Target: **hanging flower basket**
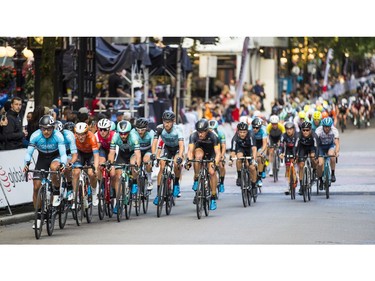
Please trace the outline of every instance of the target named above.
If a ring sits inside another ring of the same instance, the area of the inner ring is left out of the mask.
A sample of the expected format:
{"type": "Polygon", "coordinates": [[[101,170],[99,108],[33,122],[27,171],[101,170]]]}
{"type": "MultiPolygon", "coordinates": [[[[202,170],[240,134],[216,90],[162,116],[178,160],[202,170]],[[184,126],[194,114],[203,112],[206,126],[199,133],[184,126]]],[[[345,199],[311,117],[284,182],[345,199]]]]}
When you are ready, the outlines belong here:
{"type": "Polygon", "coordinates": [[[15,70],[15,69],[9,66],[0,66],[0,93],[8,93],[11,89],[14,83],[14,79],[16,75],[15,70]]]}

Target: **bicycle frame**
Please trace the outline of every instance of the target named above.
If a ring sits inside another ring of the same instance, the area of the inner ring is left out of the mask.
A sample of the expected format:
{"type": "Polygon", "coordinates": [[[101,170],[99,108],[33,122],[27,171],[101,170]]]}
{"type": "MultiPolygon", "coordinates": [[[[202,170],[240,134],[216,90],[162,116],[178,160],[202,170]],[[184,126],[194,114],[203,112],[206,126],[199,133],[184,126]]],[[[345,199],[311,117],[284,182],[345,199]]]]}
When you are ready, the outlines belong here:
{"type": "MultiPolygon", "coordinates": [[[[250,185],[250,172],[247,166],[246,165],[246,161],[249,160],[253,160],[253,156],[245,156],[247,157],[242,157],[232,158],[232,161],[237,161],[237,160],[241,161],[241,190],[243,205],[246,209],[247,205],[251,207],[251,198],[253,195],[253,199],[254,198],[251,186],[250,185]]],[[[254,199],[254,202],[256,202],[256,199],[254,199]]]]}
{"type": "Polygon", "coordinates": [[[166,215],[170,215],[173,204],[174,206],[173,189],[173,184],[175,179],[174,170],[174,160],[172,157],[171,159],[164,157],[160,157],[162,158],[157,158],[158,161],[165,161],[165,164],[162,173],[162,177],[159,190],[157,191],[158,197],[157,213],[157,217],[160,217],[162,210],[164,202],[165,202],[166,208],[166,215]]]}

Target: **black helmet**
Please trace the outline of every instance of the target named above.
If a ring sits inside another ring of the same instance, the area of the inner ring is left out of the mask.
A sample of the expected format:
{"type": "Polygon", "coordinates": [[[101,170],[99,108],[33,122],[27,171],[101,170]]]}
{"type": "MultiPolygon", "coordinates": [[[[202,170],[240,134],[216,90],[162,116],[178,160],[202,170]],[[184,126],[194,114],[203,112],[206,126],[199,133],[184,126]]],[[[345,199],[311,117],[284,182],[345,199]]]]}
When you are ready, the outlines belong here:
{"type": "Polygon", "coordinates": [[[248,130],[248,124],[244,122],[241,122],[237,124],[237,129],[240,130],[248,130]]]}
{"type": "Polygon", "coordinates": [[[163,121],[166,120],[174,121],[172,120],[174,120],[176,116],[175,116],[174,112],[170,111],[165,111],[162,116],[163,121]]]}
{"type": "Polygon", "coordinates": [[[54,118],[50,115],[44,115],[44,116],[40,118],[39,123],[39,127],[43,127],[45,128],[50,127],[54,127],[55,123],[55,122],[54,118]]]}
{"type": "Polygon", "coordinates": [[[75,123],[73,122],[66,122],[64,125],[64,129],[74,132],[75,123]]]}
{"type": "Polygon", "coordinates": [[[199,132],[203,132],[208,130],[209,126],[208,120],[204,118],[200,119],[195,125],[195,129],[199,132]]]}
{"type": "Polygon", "coordinates": [[[304,121],[301,125],[302,130],[303,129],[306,128],[311,129],[312,125],[309,121],[304,121]]]}
{"type": "Polygon", "coordinates": [[[295,126],[293,122],[286,122],[284,125],[284,126],[286,129],[295,128],[295,126]]]}
{"type": "Polygon", "coordinates": [[[255,118],[252,122],[252,127],[255,128],[260,128],[262,124],[262,120],[261,119],[257,117],[258,118],[255,118]]]}
{"type": "Polygon", "coordinates": [[[149,123],[149,121],[145,118],[139,118],[136,120],[135,127],[140,129],[147,128],[149,123]]]}

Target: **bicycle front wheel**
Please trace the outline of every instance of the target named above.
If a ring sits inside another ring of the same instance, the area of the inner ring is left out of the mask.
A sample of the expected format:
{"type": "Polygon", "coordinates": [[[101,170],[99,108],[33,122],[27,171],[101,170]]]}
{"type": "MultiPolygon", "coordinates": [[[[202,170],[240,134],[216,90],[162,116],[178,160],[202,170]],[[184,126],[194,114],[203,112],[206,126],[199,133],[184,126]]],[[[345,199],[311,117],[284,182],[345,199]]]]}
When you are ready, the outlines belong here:
{"type": "Polygon", "coordinates": [[[52,206],[52,194],[46,196],[50,196],[50,200],[49,201],[48,206],[46,206],[46,224],[48,236],[50,236],[53,234],[54,228],[55,223],[56,211],[55,207],[52,206]]]}
{"type": "Polygon", "coordinates": [[[204,189],[204,196],[203,207],[205,214],[205,216],[207,216],[209,215],[211,200],[211,190],[210,181],[208,178],[207,183],[207,184],[204,189]]]}
{"type": "Polygon", "coordinates": [[[170,215],[173,205],[173,184],[172,180],[171,180],[167,178],[166,181],[166,188],[165,193],[166,203],[165,201],[166,209],[166,214],[169,215],[170,215]]]}
{"type": "Polygon", "coordinates": [[[307,202],[308,200],[307,191],[308,193],[308,173],[307,168],[306,166],[303,170],[303,178],[302,182],[303,186],[302,190],[303,192],[303,196],[304,202],[307,202]]]}
{"type": "Polygon", "coordinates": [[[74,199],[75,209],[75,217],[77,226],[80,226],[82,222],[83,218],[83,212],[84,208],[83,203],[83,187],[81,182],[79,182],[75,195],[75,201],[74,199]]]}
{"type": "Polygon", "coordinates": [[[248,188],[246,180],[246,173],[243,167],[241,170],[241,178],[240,176],[241,184],[241,190],[243,206],[246,208],[248,204],[248,188]]]}
{"type": "Polygon", "coordinates": [[[144,180],[142,179],[141,178],[142,186],[141,192],[142,196],[141,197],[142,201],[143,213],[146,214],[148,210],[149,198],[150,193],[148,189],[147,191],[148,183],[147,176],[144,180]]]}
{"type": "Polygon", "coordinates": [[[85,211],[86,219],[87,223],[91,223],[92,219],[92,211],[93,207],[92,202],[92,191],[91,186],[88,185],[85,189],[87,192],[87,205],[85,209],[85,211]]]}
{"type": "Polygon", "coordinates": [[[329,168],[327,167],[324,172],[325,172],[325,177],[324,186],[326,195],[326,199],[329,199],[329,190],[330,186],[329,181],[330,183],[330,176],[331,178],[329,168]]]}
{"type": "Polygon", "coordinates": [[[64,228],[66,223],[69,210],[69,203],[66,198],[64,198],[61,203],[59,207],[58,213],[59,219],[59,228],[62,229],[64,228]]]}
{"type": "Polygon", "coordinates": [[[166,188],[165,186],[165,182],[164,177],[161,182],[161,184],[157,192],[158,199],[157,210],[157,217],[159,217],[161,216],[164,200],[164,193],[165,195],[164,189],[166,188]]]}
{"type": "Polygon", "coordinates": [[[124,197],[123,186],[120,182],[116,196],[117,216],[117,221],[120,222],[122,220],[124,204],[124,197]]]}
{"type": "Polygon", "coordinates": [[[197,218],[200,219],[202,215],[203,204],[204,196],[204,180],[203,178],[199,178],[199,183],[198,188],[196,192],[196,208],[197,218]]]}
{"type": "Polygon", "coordinates": [[[34,230],[36,239],[40,238],[43,226],[44,218],[45,207],[46,201],[46,190],[45,192],[46,186],[42,185],[39,190],[38,193],[36,201],[36,206],[34,218],[34,226],[35,226],[34,230]],[[39,227],[38,226],[38,220],[40,220],[39,227]]]}
{"type": "Polygon", "coordinates": [[[129,184],[128,180],[127,180],[122,177],[120,180],[120,185],[122,185],[123,198],[125,214],[126,219],[130,219],[131,212],[131,208],[132,202],[131,195],[130,191],[129,184]]]}
{"type": "Polygon", "coordinates": [[[291,164],[289,170],[289,185],[291,197],[291,200],[295,200],[295,192],[296,186],[295,181],[296,183],[296,177],[295,170],[293,164],[291,164]]]}
{"type": "Polygon", "coordinates": [[[104,220],[103,219],[105,215],[105,193],[104,195],[105,188],[105,184],[104,177],[100,182],[98,196],[99,203],[98,206],[98,215],[100,220],[104,220]]]}

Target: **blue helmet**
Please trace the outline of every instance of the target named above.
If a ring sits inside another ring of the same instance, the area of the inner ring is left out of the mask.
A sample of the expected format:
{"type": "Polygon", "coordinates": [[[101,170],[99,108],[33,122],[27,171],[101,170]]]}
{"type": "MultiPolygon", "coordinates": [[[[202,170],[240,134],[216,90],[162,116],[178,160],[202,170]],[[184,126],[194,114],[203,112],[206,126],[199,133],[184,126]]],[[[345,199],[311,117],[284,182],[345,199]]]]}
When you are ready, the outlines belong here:
{"type": "Polygon", "coordinates": [[[331,127],[333,124],[333,119],[331,117],[327,117],[323,119],[321,125],[325,127],[331,127]]]}

